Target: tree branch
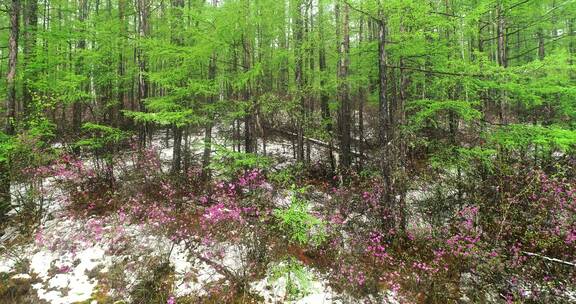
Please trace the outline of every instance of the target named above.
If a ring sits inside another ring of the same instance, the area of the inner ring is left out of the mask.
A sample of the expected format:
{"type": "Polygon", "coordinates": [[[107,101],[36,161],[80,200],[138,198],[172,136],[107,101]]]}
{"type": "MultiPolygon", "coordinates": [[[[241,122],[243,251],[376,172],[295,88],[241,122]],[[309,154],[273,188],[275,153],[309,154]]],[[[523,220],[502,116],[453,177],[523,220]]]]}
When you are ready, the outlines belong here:
{"type": "Polygon", "coordinates": [[[368,12],[354,6],[350,4],[348,0],[344,0],[344,3],[350,7],[353,10],[357,12],[365,15],[374,20],[378,22],[382,22],[383,20],[380,18],[376,16],[375,16],[368,12]]]}
{"type": "Polygon", "coordinates": [[[566,265],[569,266],[576,267],[576,263],[566,261],[554,258],[552,258],[535,253],[528,252],[524,251],[522,251],[522,253],[528,256],[535,257],[537,257],[548,261],[566,265]]]}

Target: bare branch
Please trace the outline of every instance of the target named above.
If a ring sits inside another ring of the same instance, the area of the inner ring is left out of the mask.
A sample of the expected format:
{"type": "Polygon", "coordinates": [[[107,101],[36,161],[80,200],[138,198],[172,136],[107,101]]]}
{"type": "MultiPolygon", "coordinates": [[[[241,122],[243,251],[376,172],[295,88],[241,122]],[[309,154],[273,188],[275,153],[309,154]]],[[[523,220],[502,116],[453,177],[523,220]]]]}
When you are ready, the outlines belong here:
{"type": "Polygon", "coordinates": [[[566,261],[554,258],[552,258],[535,253],[528,252],[524,251],[522,251],[522,253],[528,256],[535,257],[537,257],[548,261],[566,265],[569,266],[576,267],[576,263],[566,261]]]}

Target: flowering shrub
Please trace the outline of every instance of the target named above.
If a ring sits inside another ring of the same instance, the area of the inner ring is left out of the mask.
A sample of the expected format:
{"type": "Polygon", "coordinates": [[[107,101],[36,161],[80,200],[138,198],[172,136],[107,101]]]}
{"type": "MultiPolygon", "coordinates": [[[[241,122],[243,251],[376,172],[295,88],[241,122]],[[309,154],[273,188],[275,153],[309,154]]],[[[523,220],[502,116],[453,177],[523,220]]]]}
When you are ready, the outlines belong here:
{"type": "MultiPolygon", "coordinates": [[[[110,254],[130,255],[130,231],[135,228],[173,243],[166,247],[183,246],[190,260],[199,260],[213,268],[222,279],[206,287],[210,295],[193,299],[200,302],[218,297],[230,302],[238,295],[248,293],[247,284],[272,273],[273,280],[286,279],[288,297],[294,300],[309,293],[310,269],[328,279],[331,287],[338,292],[371,302],[379,302],[389,291],[397,298],[419,302],[444,303],[467,298],[476,303],[496,298],[508,301],[562,302],[575,284],[573,264],[576,250],[576,177],[567,170],[548,168],[526,173],[532,167],[517,164],[512,168],[485,172],[484,183],[477,184],[477,176],[452,174],[438,175],[436,180],[421,188],[422,200],[411,200],[409,210],[413,218],[405,230],[393,221],[397,213],[386,200],[385,187],[378,176],[351,176],[349,185],[335,187],[336,181],[316,184],[299,177],[302,188],[293,187],[288,206],[281,206],[285,183],[296,179],[280,176],[271,184],[267,170],[246,159],[239,161],[242,165],[209,182],[198,180],[200,167],[191,167],[185,176],[175,177],[163,172],[155,149],[144,149],[115,160],[117,182],[110,185],[90,162],[65,154],[48,166],[29,169],[28,174],[40,179],[49,176],[65,193],[64,200],[70,212],[63,215],[63,222],[73,223],[73,219],[83,219],[65,239],[38,229],[35,237],[37,244],[46,248],[76,252],[91,245],[102,244],[110,254]]],[[[159,269],[165,272],[164,285],[153,286],[163,293],[157,299],[164,303],[183,301],[173,293],[172,270],[158,261],[159,269]]],[[[146,286],[144,282],[155,274],[144,272],[139,287],[146,286]]],[[[193,282],[193,272],[185,274],[184,282],[193,282]]],[[[57,271],[66,272],[68,265],[62,265],[57,271]]]]}

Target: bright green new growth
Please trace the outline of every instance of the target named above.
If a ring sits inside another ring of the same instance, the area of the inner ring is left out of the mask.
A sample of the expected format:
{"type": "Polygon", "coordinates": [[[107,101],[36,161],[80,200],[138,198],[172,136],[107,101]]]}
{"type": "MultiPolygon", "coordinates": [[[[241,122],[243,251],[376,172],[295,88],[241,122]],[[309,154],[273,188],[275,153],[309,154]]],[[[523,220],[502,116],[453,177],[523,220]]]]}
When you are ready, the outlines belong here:
{"type": "Polygon", "coordinates": [[[319,246],[325,241],[327,236],[326,234],[325,225],[322,220],[311,214],[309,210],[309,203],[305,200],[300,198],[296,195],[293,195],[291,199],[291,203],[289,207],[285,209],[274,209],[274,215],[278,222],[278,228],[288,237],[290,241],[303,245],[319,246]]]}
{"type": "Polygon", "coordinates": [[[445,114],[450,113],[454,114],[461,119],[467,122],[481,118],[482,116],[481,112],[474,108],[478,103],[458,100],[429,100],[419,100],[413,101],[407,104],[407,111],[416,111],[416,113],[410,118],[411,126],[417,129],[424,127],[428,123],[429,123],[436,127],[439,114],[445,114]]]}
{"type": "Polygon", "coordinates": [[[491,135],[491,141],[505,149],[527,149],[531,147],[541,149],[546,152],[560,151],[565,152],[572,150],[576,147],[576,131],[561,128],[554,126],[549,127],[536,125],[527,125],[515,124],[500,128],[491,135]]]}
{"type": "Polygon", "coordinates": [[[119,129],[109,126],[92,123],[87,123],[83,125],[82,130],[92,136],[87,138],[79,140],[76,145],[80,147],[84,147],[89,149],[94,150],[105,148],[112,144],[116,144],[128,137],[127,133],[119,129]]]}
{"type": "Polygon", "coordinates": [[[311,283],[313,276],[302,263],[293,257],[292,257],[274,266],[271,270],[271,276],[268,281],[273,284],[283,278],[286,280],[286,294],[287,300],[296,300],[310,294],[312,287],[311,283]]]}
{"type": "Polygon", "coordinates": [[[226,177],[235,177],[238,173],[246,170],[259,169],[268,169],[271,163],[269,158],[251,153],[236,152],[221,146],[215,146],[216,154],[210,166],[211,169],[226,177]]]}
{"type": "Polygon", "coordinates": [[[0,163],[4,163],[8,161],[9,159],[9,155],[11,152],[16,146],[16,142],[14,138],[0,131],[0,163]]]}

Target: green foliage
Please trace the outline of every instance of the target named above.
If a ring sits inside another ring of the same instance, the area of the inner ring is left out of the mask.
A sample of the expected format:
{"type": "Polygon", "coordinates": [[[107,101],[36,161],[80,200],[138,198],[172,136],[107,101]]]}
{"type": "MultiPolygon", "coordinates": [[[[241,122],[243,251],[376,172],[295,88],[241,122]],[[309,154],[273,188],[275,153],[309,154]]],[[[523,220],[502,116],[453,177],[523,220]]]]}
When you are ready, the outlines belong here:
{"type": "Polygon", "coordinates": [[[108,147],[111,145],[119,143],[123,140],[127,138],[127,134],[119,129],[104,125],[97,124],[91,123],[87,123],[82,126],[82,130],[92,137],[82,139],[76,142],[76,146],[81,147],[87,148],[92,150],[96,150],[108,147]]]}
{"type": "Polygon", "coordinates": [[[296,164],[288,166],[279,170],[273,172],[268,175],[269,179],[276,184],[281,187],[287,188],[297,183],[300,178],[304,173],[305,168],[302,163],[296,163],[296,164]]]}
{"type": "Polygon", "coordinates": [[[430,123],[433,127],[437,127],[440,114],[452,113],[458,117],[458,118],[468,122],[482,117],[482,113],[473,107],[478,103],[459,100],[431,100],[426,99],[422,100],[411,101],[407,105],[407,111],[412,111],[415,113],[410,118],[410,126],[416,129],[424,127],[430,123]]]}
{"type": "Polygon", "coordinates": [[[39,145],[45,145],[48,140],[52,140],[56,137],[55,128],[56,130],[56,125],[45,117],[43,116],[38,116],[33,118],[28,121],[28,126],[27,135],[37,140],[39,145]]]}
{"type": "Polygon", "coordinates": [[[123,111],[126,116],[132,118],[137,122],[144,123],[154,123],[159,125],[166,126],[174,125],[178,127],[182,127],[194,123],[198,123],[201,121],[196,117],[194,116],[192,110],[185,110],[181,111],[167,111],[147,113],[148,112],[143,112],[123,111]]]}
{"type": "Polygon", "coordinates": [[[5,163],[9,161],[9,157],[11,153],[16,147],[17,142],[14,137],[6,135],[6,134],[0,131],[0,163],[5,163]]]}
{"type": "Polygon", "coordinates": [[[236,176],[241,171],[254,169],[268,169],[271,163],[269,158],[250,153],[236,152],[221,146],[215,145],[216,153],[210,166],[211,169],[221,174],[225,177],[232,178],[236,176]]]}
{"type": "Polygon", "coordinates": [[[576,131],[553,126],[547,127],[545,126],[535,125],[514,124],[507,126],[501,127],[490,135],[491,142],[505,149],[527,149],[530,147],[537,147],[547,152],[558,151],[567,152],[573,150],[576,146],[576,131]]]}
{"type": "Polygon", "coordinates": [[[292,257],[280,263],[279,263],[272,268],[269,280],[272,283],[276,282],[281,279],[286,280],[286,292],[287,300],[297,300],[308,295],[311,291],[312,286],[311,282],[313,278],[312,274],[307,269],[301,262],[292,257]]]}
{"type": "Polygon", "coordinates": [[[299,198],[295,193],[291,199],[291,203],[289,207],[285,209],[274,209],[274,216],[278,222],[278,228],[288,237],[290,241],[302,245],[320,246],[326,239],[326,234],[325,225],[322,220],[311,214],[309,208],[309,204],[306,200],[299,198]]]}
{"type": "Polygon", "coordinates": [[[430,163],[433,168],[440,169],[465,169],[476,170],[476,164],[489,171],[493,170],[493,162],[497,153],[498,152],[494,149],[479,147],[466,148],[451,147],[443,149],[433,155],[430,160],[430,163]]]}

